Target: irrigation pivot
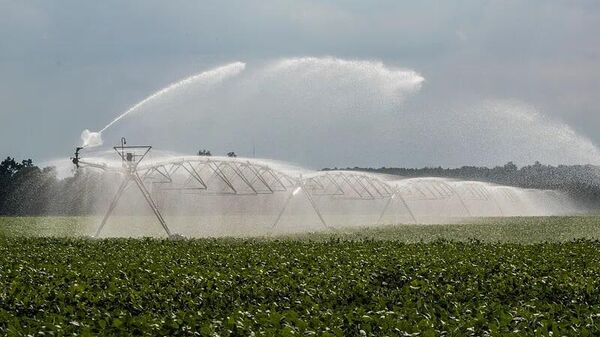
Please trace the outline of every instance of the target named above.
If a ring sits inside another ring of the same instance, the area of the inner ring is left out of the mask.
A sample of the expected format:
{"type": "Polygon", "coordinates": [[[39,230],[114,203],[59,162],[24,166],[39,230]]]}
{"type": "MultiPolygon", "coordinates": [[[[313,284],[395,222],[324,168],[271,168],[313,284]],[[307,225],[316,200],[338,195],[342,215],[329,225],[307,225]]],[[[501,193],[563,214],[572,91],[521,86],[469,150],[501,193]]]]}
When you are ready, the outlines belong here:
{"type": "MultiPolygon", "coordinates": [[[[124,192],[127,186],[133,181],[143,195],[145,200],[170,239],[173,236],[169,228],[156,203],[147,189],[138,173],[137,169],[139,164],[146,156],[153,147],[146,145],[141,146],[137,145],[132,146],[127,144],[126,139],[122,136],[120,146],[112,147],[121,158],[122,164],[122,172],[124,176],[123,180],[112,200],[104,217],[94,236],[97,238],[100,234],[110,216],[117,205],[119,200],[124,192]]],[[[77,148],[72,162],[79,168],[81,164],[88,164],[92,166],[96,166],[96,164],[88,163],[80,159],[79,154],[81,148],[77,148]]]]}
{"type": "MultiPolygon", "coordinates": [[[[112,147],[121,160],[107,159],[104,150],[95,156],[84,157],[85,146],[76,148],[72,162],[78,168],[90,168],[117,174],[122,177],[106,212],[94,235],[98,238],[118,204],[130,185],[137,187],[169,238],[174,238],[170,230],[178,225],[176,218],[168,227],[163,215],[169,214],[201,216],[207,219],[215,219],[230,216],[227,221],[236,220],[242,215],[241,223],[255,222],[269,232],[275,230],[286,213],[301,226],[305,216],[316,215],[318,226],[334,231],[344,226],[411,222],[415,223],[486,216],[500,216],[561,214],[572,209],[567,198],[558,193],[551,194],[543,190],[528,190],[480,182],[427,177],[411,178],[399,178],[351,170],[333,170],[312,172],[272,161],[228,156],[191,156],[155,153],[148,159],[152,146],[130,146],[123,137],[119,146],[112,147]],[[156,201],[160,201],[160,210],[156,201]]],[[[185,225],[177,230],[189,230],[185,225]]]]}

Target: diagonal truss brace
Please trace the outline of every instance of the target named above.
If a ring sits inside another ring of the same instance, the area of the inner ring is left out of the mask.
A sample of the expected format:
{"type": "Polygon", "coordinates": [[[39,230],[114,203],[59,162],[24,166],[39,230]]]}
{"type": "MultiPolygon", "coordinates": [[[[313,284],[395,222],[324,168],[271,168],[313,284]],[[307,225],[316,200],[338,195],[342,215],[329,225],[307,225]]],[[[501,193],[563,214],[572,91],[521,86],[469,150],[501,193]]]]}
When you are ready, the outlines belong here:
{"type": "Polygon", "coordinates": [[[273,225],[272,223],[271,229],[274,229],[279,223],[289,204],[295,195],[299,193],[299,192],[303,192],[320,221],[323,226],[328,229],[335,230],[335,228],[329,225],[328,225],[318,207],[316,203],[308,191],[304,188],[303,184],[299,184],[296,188],[292,189],[289,194],[273,225]]]}
{"type": "Polygon", "coordinates": [[[169,238],[172,235],[170,230],[158,207],[152,198],[150,193],[145,186],[137,172],[133,170],[133,172],[128,173],[119,187],[101,223],[96,232],[94,237],[98,238],[108,219],[116,207],[127,186],[133,181],[140,190],[144,197],[144,198],[169,238]]]}
{"type": "Polygon", "coordinates": [[[125,146],[126,143],[125,138],[122,138],[120,147],[114,147],[114,149],[122,159],[123,168],[125,172],[125,176],[122,182],[114,196],[104,217],[94,236],[97,238],[100,234],[110,216],[116,207],[121,197],[132,180],[137,186],[144,197],[144,198],[168,236],[171,237],[171,232],[166,223],[158,207],[152,198],[150,193],[143,182],[137,171],[137,167],[140,161],[147,155],[151,148],[151,146],[125,146]],[[143,150],[142,154],[137,156],[132,152],[126,152],[132,149],[134,150],[143,150]]]}
{"type": "Polygon", "coordinates": [[[417,224],[418,222],[414,214],[408,205],[405,199],[401,196],[399,192],[397,191],[388,197],[388,199],[376,223],[377,225],[381,225],[382,224],[382,220],[385,214],[392,202],[395,198],[398,198],[402,204],[409,214],[414,223],[417,224]]]}

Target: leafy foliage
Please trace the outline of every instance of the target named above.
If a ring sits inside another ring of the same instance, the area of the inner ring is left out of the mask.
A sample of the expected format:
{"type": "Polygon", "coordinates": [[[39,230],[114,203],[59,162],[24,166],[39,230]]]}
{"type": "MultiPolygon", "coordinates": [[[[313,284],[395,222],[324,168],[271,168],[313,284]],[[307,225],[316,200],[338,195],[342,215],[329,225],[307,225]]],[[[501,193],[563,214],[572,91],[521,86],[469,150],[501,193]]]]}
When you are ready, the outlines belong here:
{"type": "MultiPolygon", "coordinates": [[[[471,218],[472,223],[443,224],[412,224],[357,227],[345,228],[338,231],[327,231],[280,235],[278,239],[309,241],[350,240],[393,240],[408,243],[429,242],[438,240],[465,241],[520,243],[564,242],[582,239],[593,240],[600,240],[600,216],[557,216],[553,217],[519,217],[497,218],[471,218]]],[[[13,236],[44,236],[79,237],[94,234],[100,220],[96,217],[75,217],[71,216],[59,217],[0,217],[0,235],[13,236]]],[[[127,217],[116,220],[119,226],[142,226],[147,222],[156,221],[152,215],[145,218],[140,216],[133,220],[127,217]]],[[[156,225],[158,235],[163,234],[162,229],[156,225]]],[[[150,233],[147,228],[145,233],[150,233]]]]}
{"type": "Polygon", "coordinates": [[[77,170],[73,176],[58,180],[55,167],[46,167],[42,169],[34,165],[31,159],[24,160],[20,163],[9,157],[0,162],[0,215],[60,215],[88,214],[92,213],[95,199],[98,193],[90,193],[90,191],[101,192],[105,187],[100,183],[102,178],[99,174],[86,170],[77,170]]]}
{"type": "Polygon", "coordinates": [[[407,244],[396,240],[372,240],[330,236],[315,240],[219,239],[181,240],[177,241],[120,239],[92,240],[78,238],[32,238],[2,235],[0,242],[0,335],[25,335],[166,335],[170,336],[201,335],[313,335],[336,336],[366,335],[417,336],[554,335],[591,336],[600,334],[600,242],[585,240],[531,244],[440,241],[407,244]]]}

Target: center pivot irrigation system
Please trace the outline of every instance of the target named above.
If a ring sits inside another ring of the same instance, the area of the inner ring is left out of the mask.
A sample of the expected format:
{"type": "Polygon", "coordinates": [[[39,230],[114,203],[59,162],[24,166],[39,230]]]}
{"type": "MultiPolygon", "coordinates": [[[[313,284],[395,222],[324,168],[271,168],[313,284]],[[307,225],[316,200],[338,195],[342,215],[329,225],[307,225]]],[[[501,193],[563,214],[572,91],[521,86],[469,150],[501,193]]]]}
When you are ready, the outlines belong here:
{"type": "Polygon", "coordinates": [[[373,214],[378,215],[376,224],[381,224],[384,216],[392,204],[401,207],[412,222],[417,223],[417,219],[406,200],[414,202],[436,200],[456,200],[464,215],[468,217],[473,215],[466,205],[474,200],[488,202],[496,208],[495,214],[504,215],[505,211],[498,201],[502,200],[505,204],[519,204],[519,199],[510,188],[501,186],[489,186],[479,182],[457,182],[427,179],[384,180],[385,176],[355,171],[322,171],[309,173],[280,168],[275,163],[257,160],[232,157],[188,156],[167,157],[143,161],[153,147],[127,145],[126,139],[121,137],[121,144],[113,148],[120,158],[120,165],[113,161],[89,158],[81,158],[80,151],[84,148],[78,147],[72,160],[76,167],[89,167],[118,173],[123,178],[95,234],[98,237],[128,186],[137,186],[155,216],[168,236],[174,237],[156,201],[171,191],[175,191],[183,194],[211,196],[234,196],[283,195],[285,201],[270,227],[273,231],[280,221],[295,195],[303,194],[324,228],[335,229],[326,220],[320,207],[329,200],[381,200],[371,207],[383,207],[373,214]]]}
{"type": "Polygon", "coordinates": [[[322,225],[329,229],[336,229],[327,223],[314,197],[328,197],[353,200],[389,199],[381,213],[379,220],[383,217],[392,200],[399,197],[414,221],[415,219],[405,202],[393,186],[375,176],[358,172],[344,171],[321,172],[309,175],[294,175],[278,170],[258,161],[232,157],[189,156],[168,158],[164,160],[153,160],[147,163],[142,163],[152,148],[151,146],[127,145],[126,138],[121,138],[121,144],[112,148],[121,158],[121,166],[110,165],[102,161],[82,158],[80,152],[83,148],[77,147],[72,162],[78,168],[89,167],[119,173],[123,178],[94,236],[99,237],[104,226],[116,207],[126,188],[130,185],[137,186],[145,200],[169,238],[173,235],[155,199],[161,194],[170,191],[179,191],[187,194],[216,195],[254,195],[284,193],[288,194],[282,207],[270,228],[275,229],[295,195],[302,193],[307,199],[322,225]]]}

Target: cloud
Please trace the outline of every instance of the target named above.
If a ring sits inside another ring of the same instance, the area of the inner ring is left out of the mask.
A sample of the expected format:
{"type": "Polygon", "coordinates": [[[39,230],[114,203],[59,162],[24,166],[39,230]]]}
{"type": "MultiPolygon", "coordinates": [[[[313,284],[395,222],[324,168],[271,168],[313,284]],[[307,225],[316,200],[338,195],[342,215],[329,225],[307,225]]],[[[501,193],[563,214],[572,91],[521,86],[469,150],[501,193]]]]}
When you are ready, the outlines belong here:
{"type": "MultiPolygon", "coordinates": [[[[251,63],[256,81],[231,82],[215,91],[203,92],[172,106],[199,112],[201,126],[214,124],[220,129],[236,131],[232,119],[222,126],[219,121],[234,115],[228,111],[267,111],[278,128],[261,125],[266,123],[247,112],[244,122],[253,125],[228,138],[216,131],[197,129],[192,142],[227,149],[254,141],[263,153],[312,165],[374,164],[437,165],[487,163],[503,156],[477,158],[446,155],[452,147],[431,147],[430,127],[448,119],[447,109],[466,109],[490,98],[495,100],[527,102],[550,119],[564,121],[575,132],[585,134],[592,143],[599,143],[600,118],[596,96],[600,89],[599,73],[600,6],[595,1],[561,2],[452,1],[448,2],[427,1],[417,2],[382,1],[376,6],[366,2],[264,1],[202,2],[175,1],[85,2],[68,0],[64,2],[4,1],[0,13],[0,91],[2,123],[11,126],[0,133],[0,153],[43,159],[69,153],[84,128],[99,127],[159,87],[211,67],[240,59],[251,63]],[[428,81],[415,91],[401,89],[399,96],[375,93],[395,90],[372,78],[349,85],[331,73],[326,81],[306,81],[313,88],[304,95],[285,90],[302,87],[300,78],[286,78],[297,83],[287,87],[282,74],[277,88],[261,88],[257,72],[270,60],[296,58],[306,55],[331,55],[344,60],[381,60],[384,68],[392,72],[397,66],[415,70],[428,81]],[[234,93],[264,93],[273,103],[264,105],[247,94],[234,93]],[[260,143],[262,139],[285,139],[286,134],[291,138],[278,146],[260,143]],[[292,114],[296,129],[286,125],[283,113],[292,114]],[[310,124],[309,143],[298,128],[310,124]],[[331,91],[331,100],[322,99],[317,93],[331,91]],[[256,129],[259,124],[263,134],[252,135],[248,130],[256,129]],[[383,139],[391,143],[397,138],[403,141],[382,147],[383,139]],[[22,140],[23,130],[28,130],[33,136],[22,140]],[[396,132],[413,135],[409,137],[397,137],[396,132]],[[324,83],[336,83],[336,91],[324,83]],[[280,97],[291,97],[288,104],[280,97]],[[328,142],[327,152],[321,142],[328,142]],[[342,91],[357,94],[345,96],[342,91]]],[[[193,144],[172,144],[192,151],[193,144]]],[[[166,124],[177,125],[177,119],[166,124]]]]}

